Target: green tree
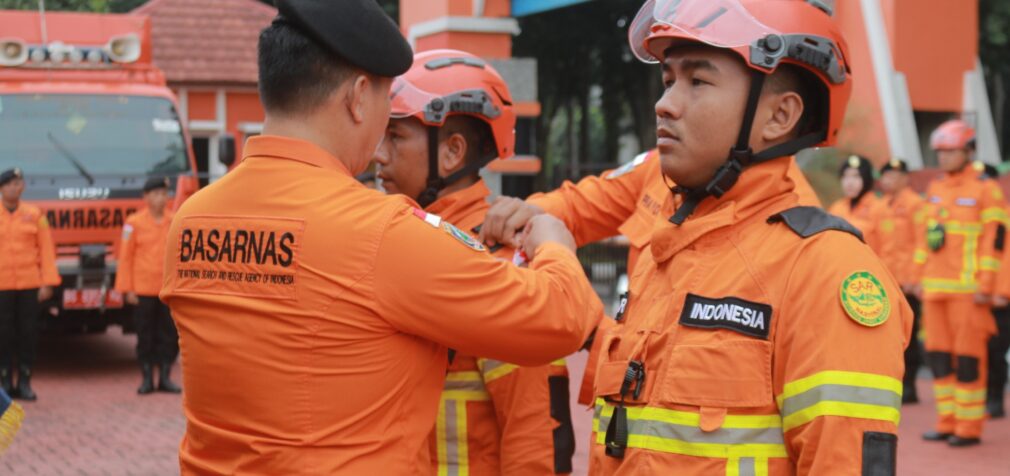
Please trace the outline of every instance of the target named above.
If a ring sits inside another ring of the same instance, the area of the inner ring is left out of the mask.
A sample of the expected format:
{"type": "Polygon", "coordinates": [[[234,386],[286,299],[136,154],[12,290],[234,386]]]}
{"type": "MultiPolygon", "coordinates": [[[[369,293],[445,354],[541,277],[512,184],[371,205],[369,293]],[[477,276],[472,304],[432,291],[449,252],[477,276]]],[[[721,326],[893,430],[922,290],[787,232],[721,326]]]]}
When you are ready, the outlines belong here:
{"type": "MultiPolygon", "coordinates": [[[[55,11],[75,11],[109,13],[118,13],[127,12],[146,2],[146,0],[45,0],[45,6],[46,10],[55,11]]],[[[35,10],[39,9],[39,0],[0,0],[0,9],[35,10]]]]}
{"type": "Polygon", "coordinates": [[[1004,160],[1010,160],[1010,108],[1010,0],[979,0],[979,54],[983,67],[993,115],[1004,160]]]}

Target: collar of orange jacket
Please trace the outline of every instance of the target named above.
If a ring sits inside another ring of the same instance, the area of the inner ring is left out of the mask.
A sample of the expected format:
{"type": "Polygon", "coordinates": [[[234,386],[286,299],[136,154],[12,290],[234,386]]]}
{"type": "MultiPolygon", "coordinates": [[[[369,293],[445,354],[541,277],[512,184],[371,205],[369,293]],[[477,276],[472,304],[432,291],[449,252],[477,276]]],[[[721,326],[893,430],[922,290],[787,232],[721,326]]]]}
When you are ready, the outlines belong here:
{"type": "MultiPolygon", "coordinates": [[[[710,233],[759,214],[766,217],[797,205],[794,182],[787,175],[792,158],[784,157],[749,167],[730,191],[721,198],[708,197],[700,203],[694,213],[680,227],[663,218],[658,220],[653,231],[652,246],[653,256],[657,262],[666,261],[679,251],[693,244],[700,238],[710,233]]],[[[670,200],[680,201],[671,197],[664,208],[671,209],[670,200]]]]}
{"type": "Polygon", "coordinates": [[[470,186],[441,197],[426,208],[428,212],[438,215],[447,220],[454,222],[469,216],[483,208],[489,208],[487,198],[491,193],[483,180],[479,180],[470,186]]]}
{"type": "Polygon", "coordinates": [[[260,135],[248,139],[244,148],[244,158],[263,157],[296,161],[322,168],[337,171],[347,175],[352,175],[344,163],[315,144],[304,140],[280,136],[260,135]]]}

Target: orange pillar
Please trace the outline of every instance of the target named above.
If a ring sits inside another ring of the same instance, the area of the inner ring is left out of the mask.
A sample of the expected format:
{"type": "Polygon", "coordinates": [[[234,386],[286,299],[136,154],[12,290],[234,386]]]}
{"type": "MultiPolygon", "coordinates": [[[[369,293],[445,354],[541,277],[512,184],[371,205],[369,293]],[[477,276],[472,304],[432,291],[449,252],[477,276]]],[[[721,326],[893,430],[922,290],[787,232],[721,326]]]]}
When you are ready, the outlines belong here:
{"type": "Polygon", "coordinates": [[[518,23],[510,15],[510,0],[402,0],[400,10],[400,23],[402,31],[417,51],[445,48],[465,50],[481,57],[493,59],[510,58],[512,54],[512,36],[519,33],[518,23]]]}

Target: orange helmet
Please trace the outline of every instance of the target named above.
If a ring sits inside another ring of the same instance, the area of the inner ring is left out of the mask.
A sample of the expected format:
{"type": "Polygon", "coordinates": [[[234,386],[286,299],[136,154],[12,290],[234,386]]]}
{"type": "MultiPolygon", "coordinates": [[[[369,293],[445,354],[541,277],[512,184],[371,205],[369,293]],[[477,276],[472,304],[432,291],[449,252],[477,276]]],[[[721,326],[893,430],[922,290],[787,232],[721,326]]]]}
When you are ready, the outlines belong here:
{"type": "Polygon", "coordinates": [[[710,195],[719,198],[735,184],[744,168],[754,163],[794,154],[800,150],[811,147],[834,145],[840,128],[851,92],[850,70],[847,60],[847,48],[844,38],[830,17],[830,7],[822,0],[648,0],[642,7],[629,28],[629,40],[632,51],[643,62],[658,63],[671,45],[684,42],[701,43],[735,52],[752,70],[750,93],[735,147],[730,151],[727,161],[703,189],[690,190],[680,187],[675,192],[687,194],[684,203],[670,221],[679,225],[689,216],[700,201],[710,195]],[[818,106],[810,110],[821,110],[816,129],[797,138],[756,153],[750,149],[749,140],[758,101],[765,78],[783,64],[792,64],[812,73],[823,84],[827,95],[818,106]]]}
{"type": "Polygon", "coordinates": [[[475,173],[496,157],[491,155],[486,156],[445,177],[440,177],[438,170],[438,131],[450,116],[469,116],[485,122],[489,126],[494,142],[496,156],[504,160],[514,155],[516,119],[509,90],[505,82],[497,72],[480,57],[458,50],[441,49],[418,53],[410,70],[395,79],[391,89],[391,117],[395,119],[415,117],[428,127],[429,158],[427,186],[415,200],[424,208],[435,201],[441,190],[462,178],[475,173]]]}
{"type": "Polygon", "coordinates": [[[657,63],[664,57],[664,51],[676,42],[699,42],[735,51],[748,66],[762,73],[771,74],[782,64],[793,64],[813,73],[825,86],[829,96],[826,106],[826,117],[822,118],[825,135],[815,146],[829,146],[834,144],[843,121],[852,86],[845,39],[830,16],[830,9],[824,1],[810,0],[649,0],[641,9],[629,29],[630,46],[635,55],[644,62],[657,63]]]}
{"type": "Polygon", "coordinates": [[[930,141],[930,145],[933,150],[946,150],[973,149],[975,140],[975,132],[973,128],[964,121],[955,119],[943,123],[931,134],[930,141]]]}
{"type": "Polygon", "coordinates": [[[418,53],[410,70],[396,78],[391,89],[392,118],[415,117],[426,125],[438,127],[443,125],[448,117],[456,115],[466,115],[482,120],[490,126],[499,158],[505,159],[514,155],[515,132],[516,119],[509,90],[501,76],[482,59],[469,53],[457,50],[442,49],[418,53]]]}

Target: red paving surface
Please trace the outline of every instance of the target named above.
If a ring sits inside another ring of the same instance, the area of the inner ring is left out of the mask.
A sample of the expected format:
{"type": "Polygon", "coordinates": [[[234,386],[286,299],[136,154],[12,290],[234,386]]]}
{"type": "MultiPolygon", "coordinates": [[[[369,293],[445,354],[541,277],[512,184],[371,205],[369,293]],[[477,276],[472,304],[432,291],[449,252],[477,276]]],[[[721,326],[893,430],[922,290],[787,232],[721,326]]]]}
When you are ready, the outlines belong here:
{"type": "MultiPolygon", "coordinates": [[[[139,377],[133,358],[134,336],[120,336],[117,329],[105,335],[79,336],[48,336],[43,338],[35,388],[41,397],[38,402],[26,405],[26,422],[11,450],[0,458],[0,475],[122,475],[157,476],[178,474],[177,448],[185,426],[178,396],[163,394],[140,397],[135,392],[139,377]]],[[[1010,420],[989,421],[982,446],[956,450],[940,444],[922,442],[919,435],[930,428],[933,420],[928,379],[920,379],[920,394],[927,397],[922,404],[905,407],[900,433],[899,456],[899,476],[941,476],[945,475],[1010,476],[1010,420]]],[[[575,475],[585,475],[586,451],[592,414],[573,406],[578,442],[575,475]]],[[[585,353],[569,358],[573,380],[572,396],[577,394],[577,381],[583,372],[585,353]]]]}

